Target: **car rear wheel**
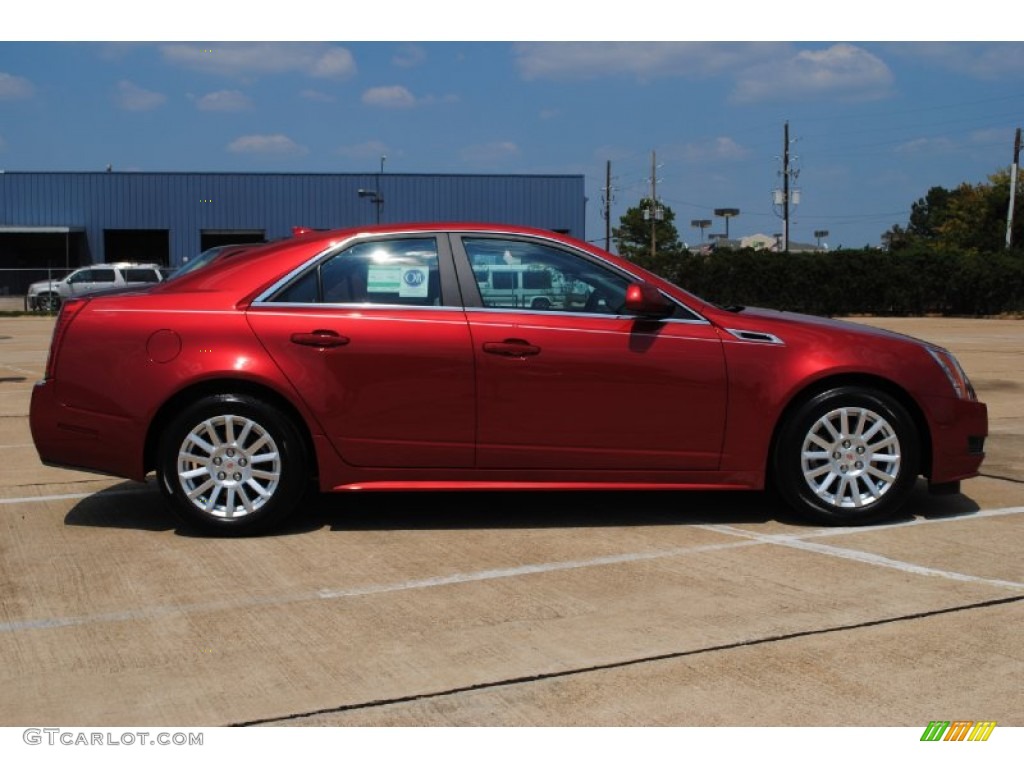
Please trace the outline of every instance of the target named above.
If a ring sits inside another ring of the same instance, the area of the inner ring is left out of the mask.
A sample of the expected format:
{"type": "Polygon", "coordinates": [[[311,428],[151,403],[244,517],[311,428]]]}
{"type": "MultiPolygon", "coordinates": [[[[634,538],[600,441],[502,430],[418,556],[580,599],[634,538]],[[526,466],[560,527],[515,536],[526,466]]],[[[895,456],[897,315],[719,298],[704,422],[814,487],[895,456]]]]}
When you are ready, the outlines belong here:
{"type": "Polygon", "coordinates": [[[182,411],[165,430],[160,447],[159,465],[160,487],[173,510],[184,520],[207,532],[223,535],[247,535],[265,532],[293,511],[302,497],[308,478],[308,467],[302,438],[290,419],[259,399],[244,395],[224,395],[206,396],[182,411]]]}
{"type": "Polygon", "coordinates": [[[802,516],[815,522],[833,525],[849,525],[871,523],[891,516],[903,505],[915,482],[919,463],[919,438],[915,425],[902,405],[884,392],[848,385],[821,393],[800,405],[783,426],[773,455],[776,485],[783,498],[802,516]]]}

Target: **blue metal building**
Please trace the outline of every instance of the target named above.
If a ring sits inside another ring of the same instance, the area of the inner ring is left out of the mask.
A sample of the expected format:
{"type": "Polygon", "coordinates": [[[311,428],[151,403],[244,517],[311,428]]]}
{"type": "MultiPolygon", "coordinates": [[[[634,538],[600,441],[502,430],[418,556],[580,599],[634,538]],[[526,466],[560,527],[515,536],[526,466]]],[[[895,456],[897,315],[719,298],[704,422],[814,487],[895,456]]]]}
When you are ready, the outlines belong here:
{"type": "Polygon", "coordinates": [[[38,274],[18,275],[21,270],[72,268],[82,264],[122,261],[155,262],[175,266],[209,246],[232,242],[256,242],[289,236],[293,227],[333,228],[381,223],[444,221],[492,222],[541,227],[584,238],[585,204],[583,175],[476,175],[384,174],[75,172],[5,172],[0,173],[0,292],[17,293],[21,283],[39,278],[38,274]]]}

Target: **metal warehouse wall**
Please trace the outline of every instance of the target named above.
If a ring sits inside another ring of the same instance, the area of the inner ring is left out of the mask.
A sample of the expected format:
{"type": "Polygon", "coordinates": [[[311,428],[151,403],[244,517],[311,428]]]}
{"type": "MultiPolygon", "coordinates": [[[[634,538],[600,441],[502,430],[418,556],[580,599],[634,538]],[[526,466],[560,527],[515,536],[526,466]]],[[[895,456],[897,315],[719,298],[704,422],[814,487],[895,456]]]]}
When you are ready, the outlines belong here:
{"type": "Polygon", "coordinates": [[[445,220],[517,224],[564,231],[581,239],[585,236],[585,196],[583,175],[518,176],[500,175],[165,173],[126,172],[0,172],[0,227],[60,226],[84,229],[93,262],[104,262],[104,229],[158,229],[170,231],[170,259],[175,265],[200,250],[200,230],[265,230],[268,240],[288,236],[295,225],[328,228],[373,224],[378,211],[370,198],[358,196],[359,188],[381,192],[381,223],[441,221],[445,220]]]}

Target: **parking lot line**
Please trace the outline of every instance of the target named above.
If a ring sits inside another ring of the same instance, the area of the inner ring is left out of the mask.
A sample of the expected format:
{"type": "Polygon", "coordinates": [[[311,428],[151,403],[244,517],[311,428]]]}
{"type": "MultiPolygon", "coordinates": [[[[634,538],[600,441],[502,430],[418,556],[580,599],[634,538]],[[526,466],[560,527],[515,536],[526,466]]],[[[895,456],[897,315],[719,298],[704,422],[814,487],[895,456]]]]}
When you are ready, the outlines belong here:
{"type": "MultiPolygon", "coordinates": [[[[789,534],[781,535],[763,534],[730,526],[702,525],[702,529],[762,542],[767,544],[818,553],[871,565],[884,567],[924,576],[936,576],[956,581],[975,583],[1016,590],[1024,590],[1024,583],[981,577],[954,571],[943,570],[892,559],[865,551],[849,549],[806,540],[810,537],[789,534]]],[[[1024,508],[1019,507],[1005,510],[996,510],[990,516],[1024,513],[1024,508]]],[[[925,521],[931,523],[937,523],[965,519],[960,517],[925,521]]],[[[847,528],[841,530],[845,533],[859,530],[847,528]]],[[[870,531],[874,529],[858,529],[862,532],[870,531]]]]}
{"type": "MultiPolygon", "coordinates": [[[[982,510],[972,515],[913,521],[867,528],[815,529],[804,533],[762,534],[726,525],[698,525],[694,527],[736,537],[738,541],[678,548],[628,553],[586,559],[530,564],[516,567],[441,575],[427,578],[340,588],[326,588],[250,598],[170,606],[150,605],[139,609],[64,617],[50,617],[0,623],[0,634],[102,623],[152,619],[166,616],[288,604],[299,602],[340,599],[526,576],[662,559],[766,545],[782,546],[912,573],[1023,591],[1024,583],[992,579],[922,566],[860,551],[808,541],[813,538],[870,532],[882,528],[895,528],[926,524],[933,525],[1024,513],[1024,506],[992,510],[982,510]]],[[[21,501],[55,500],[87,497],[95,494],[80,493],[26,498],[21,501]]],[[[134,490],[111,490],[102,494],[138,493],[134,490]]],[[[4,499],[0,503],[12,503],[17,500],[4,499]]]]}

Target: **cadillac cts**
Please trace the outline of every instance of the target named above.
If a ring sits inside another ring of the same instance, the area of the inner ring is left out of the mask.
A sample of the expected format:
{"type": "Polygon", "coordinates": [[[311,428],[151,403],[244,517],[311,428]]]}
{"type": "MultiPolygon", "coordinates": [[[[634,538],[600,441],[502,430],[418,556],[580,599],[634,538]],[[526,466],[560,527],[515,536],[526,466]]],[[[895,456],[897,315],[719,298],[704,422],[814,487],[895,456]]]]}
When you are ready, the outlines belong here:
{"type": "Polygon", "coordinates": [[[253,533],[268,530],[294,511],[313,480],[321,491],[472,489],[762,489],[770,485],[804,518],[827,524],[860,524],[893,516],[922,474],[935,490],[956,491],[960,480],[978,474],[987,430],[987,413],[953,354],[929,343],[857,325],[776,311],[718,307],[597,248],[553,233],[515,227],[451,224],[318,232],[263,246],[145,289],[66,301],[56,322],[45,377],[33,390],[30,428],[43,462],[143,480],[151,470],[171,507],[185,520],[213,533],[253,533]]]}

